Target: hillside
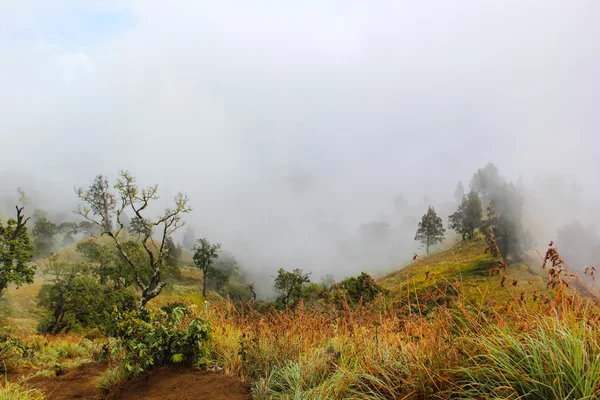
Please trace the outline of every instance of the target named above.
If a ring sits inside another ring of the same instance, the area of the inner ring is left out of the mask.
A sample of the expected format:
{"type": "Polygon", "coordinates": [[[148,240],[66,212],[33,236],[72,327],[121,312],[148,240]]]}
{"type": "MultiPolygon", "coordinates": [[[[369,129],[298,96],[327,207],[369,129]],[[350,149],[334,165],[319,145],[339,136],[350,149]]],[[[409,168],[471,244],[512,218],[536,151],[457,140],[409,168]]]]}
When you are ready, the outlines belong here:
{"type": "Polygon", "coordinates": [[[524,256],[524,263],[510,265],[507,272],[509,279],[501,286],[501,275],[490,275],[491,269],[498,266],[497,261],[490,255],[485,252],[485,243],[482,236],[471,241],[463,241],[448,249],[430,255],[422,259],[418,258],[415,262],[400,270],[389,274],[379,281],[382,286],[389,290],[394,298],[404,298],[408,295],[412,296],[416,293],[420,295],[427,293],[433,294],[459,287],[466,300],[479,304],[492,302],[496,303],[520,297],[522,292],[526,298],[530,297],[536,290],[540,292],[546,291],[545,272],[541,267],[541,261],[530,255],[524,256]]]}

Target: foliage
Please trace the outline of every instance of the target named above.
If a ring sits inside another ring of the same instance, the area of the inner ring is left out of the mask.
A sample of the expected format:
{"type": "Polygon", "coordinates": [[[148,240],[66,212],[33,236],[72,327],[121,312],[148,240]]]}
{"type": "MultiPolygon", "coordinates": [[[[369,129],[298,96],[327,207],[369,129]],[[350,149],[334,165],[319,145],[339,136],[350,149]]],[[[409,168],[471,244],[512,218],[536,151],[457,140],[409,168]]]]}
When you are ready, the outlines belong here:
{"type": "Polygon", "coordinates": [[[8,328],[2,328],[0,331],[0,367],[7,371],[11,370],[21,362],[26,359],[30,359],[33,354],[32,349],[19,338],[15,336],[14,329],[8,328]]]}
{"type": "Polygon", "coordinates": [[[33,229],[32,228],[33,244],[35,251],[36,258],[44,258],[56,251],[55,242],[55,236],[58,232],[58,226],[54,223],[44,217],[36,219],[33,229]]]}
{"type": "Polygon", "coordinates": [[[436,213],[433,207],[430,206],[427,212],[419,223],[415,238],[415,240],[419,240],[426,248],[427,255],[428,254],[430,247],[438,243],[441,243],[444,237],[445,229],[443,228],[442,219],[436,213]]]}
{"type": "Polygon", "coordinates": [[[371,302],[379,295],[384,295],[388,293],[388,291],[376,283],[376,282],[368,273],[362,272],[359,276],[347,278],[340,282],[333,285],[332,290],[335,296],[336,301],[339,305],[343,301],[347,302],[351,305],[355,305],[361,302],[371,302]]]}
{"type": "Polygon", "coordinates": [[[134,294],[126,290],[116,290],[101,284],[92,274],[92,268],[88,265],[81,263],[71,263],[59,261],[58,257],[54,254],[49,260],[44,271],[49,277],[48,282],[43,285],[38,295],[38,304],[49,311],[49,315],[38,325],[38,331],[42,332],[55,333],[73,330],[77,331],[83,327],[103,327],[114,307],[126,310],[134,308],[136,299],[134,294]]]}
{"type": "Polygon", "coordinates": [[[531,247],[532,243],[531,235],[523,228],[522,221],[523,197],[519,190],[514,184],[506,182],[500,175],[497,168],[493,164],[489,164],[484,168],[478,170],[471,182],[472,190],[481,195],[487,208],[486,220],[482,223],[482,229],[490,245],[497,246],[505,262],[511,257],[513,262],[517,262],[519,253],[531,247]]]}
{"type": "Polygon", "coordinates": [[[480,228],[482,221],[482,206],[478,194],[473,191],[470,191],[467,197],[463,197],[457,211],[449,216],[449,228],[454,230],[461,235],[463,240],[468,239],[473,239],[475,235],[475,231],[480,228]]]}
{"type": "Polygon", "coordinates": [[[79,214],[102,229],[102,233],[110,237],[133,274],[135,283],[143,293],[138,308],[144,308],[149,301],[159,295],[166,284],[162,279],[162,275],[168,256],[167,239],[176,231],[184,225],[183,215],[189,213],[192,209],[189,205],[187,196],[180,193],[174,198],[174,208],[168,208],[154,220],[144,216],[148,207],[159,198],[157,184],[140,190],[134,177],[126,171],[121,171],[112,191],[107,179],[101,175],[97,176],[94,182],[87,190],[77,189],[77,195],[83,203],[77,210],[79,214]],[[130,227],[136,224],[140,225],[141,238],[140,242],[147,256],[143,264],[137,264],[130,256],[126,249],[126,245],[121,238],[125,227],[122,217],[128,208],[135,215],[131,218],[130,227]],[[155,229],[160,232],[160,237],[155,239],[152,233],[155,229]]]}
{"type": "Polygon", "coordinates": [[[303,273],[302,269],[295,269],[290,272],[286,271],[283,269],[279,269],[274,283],[275,288],[280,294],[277,299],[277,303],[286,308],[296,306],[302,297],[304,285],[310,282],[309,273],[303,273]]]}
{"type": "Polygon", "coordinates": [[[209,324],[195,315],[193,309],[182,307],[174,307],[170,313],[160,310],[145,313],[132,311],[112,315],[116,322],[115,328],[111,335],[118,340],[117,347],[113,349],[115,353],[123,352],[123,366],[131,378],[142,373],[166,364],[177,363],[198,364],[206,361],[207,351],[206,343],[211,337],[209,324]]]}
{"type": "Polygon", "coordinates": [[[33,255],[34,249],[30,242],[26,227],[27,220],[23,215],[23,208],[16,207],[17,215],[16,219],[10,219],[4,223],[0,220],[0,297],[10,282],[19,287],[24,284],[33,282],[35,271],[35,266],[30,265],[33,255]]]}
{"type": "Polygon", "coordinates": [[[123,258],[116,248],[112,246],[105,245],[93,240],[88,240],[77,243],[76,250],[82,255],[92,268],[92,272],[97,276],[100,284],[110,286],[118,290],[130,286],[134,280],[134,276],[133,272],[128,266],[123,258]]]}
{"type": "Polygon", "coordinates": [[[216,275],[215,269],[210,270],[221,249],[221,243],[212,244],[205,238],[200,238],[197,242],[193,249],[194,253],[193,258],[195,266],[203,273],[203,279],[202,296],[206,298],[206,290],[210,275],[216,275]]]}

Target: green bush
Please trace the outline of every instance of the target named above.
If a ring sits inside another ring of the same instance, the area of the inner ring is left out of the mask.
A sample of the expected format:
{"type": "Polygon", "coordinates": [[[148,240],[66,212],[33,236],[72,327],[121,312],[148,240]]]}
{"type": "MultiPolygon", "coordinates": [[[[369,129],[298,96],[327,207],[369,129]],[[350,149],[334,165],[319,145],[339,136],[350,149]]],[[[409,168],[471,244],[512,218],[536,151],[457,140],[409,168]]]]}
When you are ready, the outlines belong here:
{"type": "Polygon", "coordinates": [[[208,350],[205,344],[210,338],[210,328],[209,323],[196,317],[192,309],[184,307],[174,307],[169,314],[163,310],[146,313],[140,313],[136,311],[115,314],[114,318],[116,322],[112,336],[117,339],[117,345],[113,350],[114,354],[122,352],[123,356],[123,366],[131,377],[164,365],[174,363],[203,364],[206,360],[208,350]]]}
{"type": "Polygon", "coordinates": [[[351,305],[355,305],[362,301],[364,303],[373,301],[377,296],[388,294],[388,291],[376,283],[374,279],[369,274],[362,272],[359,276],[347,278],[340,282],[333,285],[331,289],[334,297],[334,300],[338,305],[344,301],[351,305]]]}

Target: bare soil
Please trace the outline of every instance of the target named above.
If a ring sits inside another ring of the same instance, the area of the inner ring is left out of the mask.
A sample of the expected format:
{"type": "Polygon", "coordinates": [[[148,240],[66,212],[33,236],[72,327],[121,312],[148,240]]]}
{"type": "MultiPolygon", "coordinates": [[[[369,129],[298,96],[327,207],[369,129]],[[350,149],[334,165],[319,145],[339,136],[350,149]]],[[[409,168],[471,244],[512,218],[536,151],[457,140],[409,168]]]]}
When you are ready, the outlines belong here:
{"type": "Polygon", "coordinates": [[[111,389],[109,393],[99,393],[95,385],[96,381],[106,369],[108,365],[101,363],[86,364],[57,377],[33,377],[27,380],[26,386],[39,389],[45,392],[49,400],[81,399],[90,400],[130,400],[137,399],[160,400],[185,400],[189,399],[204,400],[247,400],[251,399],[249,387],[231,377],[218,373],[198,370],[186,367],[172,366],[161,368],[137,379],[130,381],[111,389]]]}

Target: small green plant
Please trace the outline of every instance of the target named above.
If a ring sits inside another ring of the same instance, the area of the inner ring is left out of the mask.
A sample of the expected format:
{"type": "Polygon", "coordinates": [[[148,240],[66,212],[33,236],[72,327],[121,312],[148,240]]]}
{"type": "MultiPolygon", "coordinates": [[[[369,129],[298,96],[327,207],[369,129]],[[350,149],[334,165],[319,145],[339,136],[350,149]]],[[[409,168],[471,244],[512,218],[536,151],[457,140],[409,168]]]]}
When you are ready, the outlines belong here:
{"type": "Polygon", "coordinates": [[[129,375],[123,365],[119,365],[114,367],[108,368],[96,382],[96,388],[101,391],[105,392],[109,391],[112,387],[116,386],[126,381],[129,375]]]}
{"type": "Polygon", "coordinates": [[[192,308],[174,307],[170,313],[160,310],[153,312],[138,312],[134,311],[115,314],[116,323],[113,335],[117,340],[117,344],[113,349],[113,354],[121,352],[124,354],[123,365],[129,375],[133,377],[157,367],[168,364],[175,363],[201,364],[205,362],[208,350],[205,344],[210,338],[210,327],[209,323],[195,316],[192,308]]]}

